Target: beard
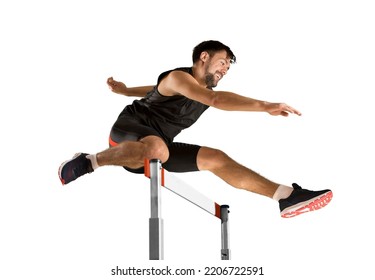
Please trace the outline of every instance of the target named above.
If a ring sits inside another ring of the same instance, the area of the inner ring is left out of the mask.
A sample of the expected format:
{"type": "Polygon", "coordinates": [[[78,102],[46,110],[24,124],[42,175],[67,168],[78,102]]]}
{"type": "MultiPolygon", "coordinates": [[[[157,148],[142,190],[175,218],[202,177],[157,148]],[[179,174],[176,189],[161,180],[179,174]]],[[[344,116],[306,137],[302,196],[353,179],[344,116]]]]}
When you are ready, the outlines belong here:
{"type": "Polygon", "coordinates": [[[212,74],[208,72],[206,72],[205,78],[205,82],[208,88],[213,88],[217,86],[217,82],[215,81],[214,74],[212,74]]]}
{"type": "Polygon", "coordinates": [[[213,74],[209,72],[209,68],[211,64],[211,60],[210,59],[207,66],[206,64],[205,71],[205,81],[207,88],[209,88],[211,89],[217,86],[217,82],[215,80],[214,74],[213,74]]]}

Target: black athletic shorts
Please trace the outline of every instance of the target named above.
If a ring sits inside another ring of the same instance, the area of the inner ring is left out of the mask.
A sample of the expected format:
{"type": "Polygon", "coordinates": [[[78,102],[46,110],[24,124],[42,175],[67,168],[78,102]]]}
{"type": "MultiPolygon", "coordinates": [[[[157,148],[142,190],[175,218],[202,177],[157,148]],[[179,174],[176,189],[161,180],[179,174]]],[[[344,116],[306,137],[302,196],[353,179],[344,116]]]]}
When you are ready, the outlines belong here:
{"type": "MultiPolygon", "coordinates": [[[[115,123],[112,128],[110,133],[109,142],[109,146],[115,146],[119,143],[125,141],[137,141],[147,136],[154,135],[163,139],[157,131],[151,127],[144,124],[136,119],[129,117],[121,116],[115,123]]],[[[167,170],[173,172],[187,172],[198,171],[197,162],[196,163],[198,151],[202,146],[191,144],[174,142],[167,144],[169,151],[169,158],[162,166],[167,170]]],[[[144,169],[143,167],[136,169],[129,168],[124,166],[125,169],[134,173],[144,173],[144,169]]]]}

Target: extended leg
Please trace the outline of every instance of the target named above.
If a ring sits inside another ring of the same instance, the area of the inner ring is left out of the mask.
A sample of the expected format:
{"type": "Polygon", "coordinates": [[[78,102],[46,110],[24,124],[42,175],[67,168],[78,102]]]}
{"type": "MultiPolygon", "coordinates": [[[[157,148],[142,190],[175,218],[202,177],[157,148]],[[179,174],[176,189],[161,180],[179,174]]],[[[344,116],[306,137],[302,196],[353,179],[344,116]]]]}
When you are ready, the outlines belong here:
{"type": "Polygon", "coordinates": [[[303,189],[297,184],[292,184],[294,188],[275,183],[244,166],[236,162],[223,152],[212,148],[202,147],[199,151],[197,157],[197,163],[199,170],[209,170],[229,184],[236,188],[243,189],[265,196],[272,198],[279,202],[280,211],[281,216],[285,218],[293,217],[306,212],[320,209],[327,205],[331,200],[333,196],[332,191],[328,189],[317,191],[312,191],[303,189]]]}
{"type": "Polygon", "coordinates": [[[236,162],[223,152],[219,150],[206,147],[202,147],[198,153],[197,162],[199,170],[207,170],[219,177],[232,186],[241,189],[243,189],[262,195],[272,198],[280,184],[275,183],[244,166],[236,162]]]}

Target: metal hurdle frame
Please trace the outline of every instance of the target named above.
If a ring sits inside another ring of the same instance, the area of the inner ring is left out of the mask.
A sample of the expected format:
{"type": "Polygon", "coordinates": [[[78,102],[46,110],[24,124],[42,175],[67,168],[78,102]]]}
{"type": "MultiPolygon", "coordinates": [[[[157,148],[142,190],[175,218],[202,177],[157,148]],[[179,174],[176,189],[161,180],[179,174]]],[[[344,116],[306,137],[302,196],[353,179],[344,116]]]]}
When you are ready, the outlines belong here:
{"type": "Polygon", "coordinates": [[[164,240],[163,231],[164,229],[163,220],[161,217],[161,178],[162,180],[161,171],[161,164],[160,160],[153,160],[149,162],[150,172],[150,199],[151,216],[149,220],[149,260],[164,260],[164,246],[163,242],[164,240]]]}
{"type": "Polygon", "coordinates": [[[221,220],[221,260],[230,260],[229,237],[229,205],[220,205],[210,200],[190,187],[183,183],[183,188],[172,187],[172,182],[173,183],[182,183],[176,178],[170,175],[171,181],[171,185],[167,186],[165,180],[165,170],[162,168],[161,161],[157,159],[153,159],[149,161],[145,159],[145,176],[150,178],[150,196],[151,216],[149,220],[149,260],[164,260],[164,246],[163,231],[164,229],[163,220],[161,216],[161,187],[163,186],[197,206],[213,215],[221,220]],[[188,189],[200,197],[199,199],[186,192],[188,189]],[[207,204],[212,204],[208,208],[207,204]]]}

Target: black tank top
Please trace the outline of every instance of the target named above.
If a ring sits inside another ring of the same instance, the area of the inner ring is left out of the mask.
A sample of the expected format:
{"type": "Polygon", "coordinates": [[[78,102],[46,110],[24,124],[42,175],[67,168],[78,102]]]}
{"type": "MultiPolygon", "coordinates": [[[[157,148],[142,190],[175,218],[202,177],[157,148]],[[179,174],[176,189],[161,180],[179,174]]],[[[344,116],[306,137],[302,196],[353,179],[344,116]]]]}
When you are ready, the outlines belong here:
{"type": "Polygon", "coordinates": [[[186,72],[192,75],[192,67],[181,67],[173,70],[166,71],[159,75],[156,86],[143,98],[139,100],[135,100],[131,105],[126,106],[120,115],[127,115],[155,129],[168,143],[172,142],[175,136],[179,134],[182,130],[187,128],[194,124],[205,110],[209,108],[208,106],[196,101],[190,99],[182,95],[168,96],[164,96],[160,94],[157,88],[163,78],[173,71],[181,71],[186,72]]]}

